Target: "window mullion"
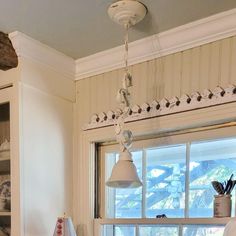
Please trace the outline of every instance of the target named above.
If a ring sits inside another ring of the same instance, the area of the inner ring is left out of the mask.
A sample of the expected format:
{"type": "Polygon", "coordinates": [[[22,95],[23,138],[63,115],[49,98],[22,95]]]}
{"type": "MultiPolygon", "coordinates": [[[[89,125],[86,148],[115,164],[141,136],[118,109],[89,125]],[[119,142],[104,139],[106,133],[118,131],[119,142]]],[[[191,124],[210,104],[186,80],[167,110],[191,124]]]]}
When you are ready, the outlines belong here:
{"type": "MultiPolygon", "coordinates": [[[[232,194],[234,194],[235,197],[235,203],[234,204],[235,205],[234,207],[235,207],[234,217],[236,217],[236,189],[234,189],[232,194]]],[[[233,195],[232,196],[233,196],[233,195]]]]}
{"type": "Polygon", "coordinates": [[[135,236],[139,236],[139,225],[137,223],[135,226],[135,236]]]}
{"type": "Polygon", "coordinates": [[[146,182],[146,150],[143,150],[142,153],[142,180],[143,184],[142,191],[142,218],[146,218],[146,193],[147,189],[146,182]]]}
{"type": "Polygon", "coordinates": [[[183,225],[181,225],[183,224],[179,225],[178,230],[178,236],[183,236],[183,225]]]}
{"type": "Polygon", "coordinates": [[[109,218],[115,218],[116,212],[115,197],[116,199],[116,190],[112,188],[106,188],[105,186],[105,182],[111,174],[111,168],[116,162],[116,153],[114,153],[108,158],[110,159],[106,159],[105,164],[105,173],[103,187],[104,185],[104,193],[105,191],[104,198],[105,198],[104,203],[105,207],[106,208],[102,207],[102,217],[109,218]]]}
{"type": "Polygon", "coordinates": [[[191,143],[187,143],[186,146],[186,166],[185,183],[185,213],[184,211],[185,218],[188,218],[189,216],[189,192],[190,176],[190,153],[191,143]]]}

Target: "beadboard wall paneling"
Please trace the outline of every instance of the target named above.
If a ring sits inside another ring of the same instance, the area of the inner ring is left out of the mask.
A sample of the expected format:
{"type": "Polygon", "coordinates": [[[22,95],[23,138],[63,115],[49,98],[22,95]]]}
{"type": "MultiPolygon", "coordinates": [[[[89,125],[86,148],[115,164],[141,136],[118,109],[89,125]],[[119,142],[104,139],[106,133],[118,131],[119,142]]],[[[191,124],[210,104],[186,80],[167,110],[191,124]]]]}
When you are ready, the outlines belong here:
{"type": "MultiPolygon", "coordinates": [[[[145,102],[149,102],[155,99],[159,100],[164,97],[169,98],[186,93],[190,94],[195,91],[202,91],[205,89],[212,89],[218,86],[226,87],[229,83],[236,84],[236,36],[228,38],[173,54],[131,66],[130,70],[133,76],[132,99],[133,104],[141,104],[145,102]]],[[[115,99],[117,90],[121,87],[121,79],[123,75],[123,69],[119,69],[107,73],[81,80],[76,82],[77,88],[77,103],[80,108],[80,125],[86,124],[93,113],[99,113],[103,111],[114,110],[118,107],[115,99]]]]}
{"type": "Polygon", "coordinates": [[[209,89],[213,89],[214,88],[216,84],[220,84],[220,66],[221,60],[220,62],[221,54],[221,41],[217,41],[217,42],[211,44],[210,47],[211,56],[210,65],[209,71],[208,84],[209,89]]]}
{"type": "Polygon", "coordinates": [[[192,56],[192,50],[189,50],[182,52],[182,56],[181,61],[182,59],[182,63],[181,72],[182,70],[181,77],[181,82],[180,93],[183,94],[188,93],[190,91],[191,79],[191,74],[192,56]]]}
{"type": "Polygon", "coordinates": [[[231,59],[230,74],[230,83],[234,83],[235,79],[236,71],[236,66],[232,66],[232,65],[236,65],[236,37],[233,37],[231,41],[231,59]]]}
{"type": "Polygon", "coordinates": [[[198,48],[194,48],[191,52],[192,52],[191,57],[192,55],[192,60],[190,70],[190,74],[191,80],[190,89],[191,91],[195,91],[199,90],[199,85],[200,69],[199,71],[200,65],[200,47],[196,47],[198,48]]]}
{"type": "Polygon", "coordinates": [[[221,65],[220,84],[223,86],[227,86],[227,85],[229,82],[230,73],[229,75],[230,70],[231,65],[232,67],[231,60],[231,45],[232,39],[228,38],[224,40],[223,39],[221,46],[221,65]]]}
{"type": "Polygon", "coordinates": [[[148,101],[152,99],[152,98],[157,96],[157,89],[156,91],[157,85],[157,79],[155,78],[156,70],[155,64],[155,60],[153,60],[148,62],[147,63],[147,87],[146,87],[149,92],[147,95],[147,99],[148,101]]]}

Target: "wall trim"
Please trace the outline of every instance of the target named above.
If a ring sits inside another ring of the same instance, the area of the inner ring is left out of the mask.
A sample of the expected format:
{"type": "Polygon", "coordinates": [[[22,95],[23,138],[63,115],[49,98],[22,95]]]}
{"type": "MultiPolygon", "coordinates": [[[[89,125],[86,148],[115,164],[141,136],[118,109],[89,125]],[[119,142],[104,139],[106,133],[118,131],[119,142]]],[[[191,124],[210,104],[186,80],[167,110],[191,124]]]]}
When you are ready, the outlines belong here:
{"type": "MultiPolygon", "coordinates": [[[[182,95],[180,98],[176,97],[169,99],[164,98],[159,101],[155,100],[149,103],[145,103],[141,105],[134,105],[131,109],[130,114],[125,118],[125,122],[131,122],[153,118],[174,114],[204,108],[220,105],[236,101],[236,85],[230,85],[224,89],[218,85],[214,90],[205,89],[202,93],[198,92],[195,92],[190,95],[186,94],[182,95]]],[[[93,114],[88,124],[86,124],[83,128],[84,131],[114,125],[119,117],[124,113],[124,110],[118,109],[115,111],[102,112],[98,114],[93,114]]]]}
{"type": "Polygon", "coordinates": [[[74,59],[71,58],[46,45],[22,33],[18,31],[16,31],[9,34],[9,38],[10,38],[14,47],[19,58],[24,58],[29,59],[42,64],[56,71],[61,73],[67,77],[68,78],[74,80],[75,78],[75,63],[74,59]]]}
{"type": "MultiPolygon", "coordinates": [[[[205,44],[236,35],[236,7],[234,9],[210,16],[167,31],[148,37],[130,43],[129,64],[132,65],[157,58],[163,56],[171,54],[205,44]]],[[[117,69],[123,67],[123,46],[120,46],[107,50],[76,60],[76,80],[82,79],[117,69]]]]}

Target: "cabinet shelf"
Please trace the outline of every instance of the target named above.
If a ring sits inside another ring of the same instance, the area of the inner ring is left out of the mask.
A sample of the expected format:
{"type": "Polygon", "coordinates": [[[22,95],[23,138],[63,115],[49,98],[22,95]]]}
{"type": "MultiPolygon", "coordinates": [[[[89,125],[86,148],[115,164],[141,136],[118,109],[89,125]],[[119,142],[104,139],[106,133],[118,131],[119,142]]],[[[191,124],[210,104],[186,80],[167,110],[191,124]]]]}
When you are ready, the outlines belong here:
{"type": "Polygon", "coordinates": [[[10,150],[9,149],[7,150],[0,150],[0,161],[9,160],[10,160],[10,150]]]}
{"type": "Polygon", "coordinates": [[[7,157],[0,158],[0,162],[5,161],[10,161],[10,157],[11,156],[7,157]]]}
{"type": "Polygon", "coordinates": [[[0,216],[11,216],[11,212],[5,211],[0,211],[0,216]]]}
{"type": "Polygon", "coordinates": [[[0,159],[0,175],[3,175],[10,174],[10,160],[9,158],[4,160],[2,159],[0,159]]]}

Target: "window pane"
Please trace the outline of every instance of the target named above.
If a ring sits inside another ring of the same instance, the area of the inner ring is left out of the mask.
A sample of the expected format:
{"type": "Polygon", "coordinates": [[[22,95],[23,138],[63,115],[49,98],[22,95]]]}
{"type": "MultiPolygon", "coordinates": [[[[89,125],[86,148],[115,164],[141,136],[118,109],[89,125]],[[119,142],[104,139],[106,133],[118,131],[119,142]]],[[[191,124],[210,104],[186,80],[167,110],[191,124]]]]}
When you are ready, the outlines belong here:
{"type": "Polygon", "coordinates": [[[185,190],[186,150],[186,145],[179,145],[177,146],[172,146],[160,148],[146,150],[146,170],[147,174],[146,179],[147,183],[146,204],[146,217],[156,217],[156,215],[160,215],[164,214],[168,217],[184,217],[185,199],[185,190]]]}
{"type": "Polygon", "coordinates": [[[134,236],[136,235],[136,231],[135,226],[129,225],[104,225],[102,231],[102,236],[134,236]]]}
{"type": "MultiPolygon", "coordinates": [[[[216,193],[211,185],[211,181],[216,180],[222,182],[228,179],[232,173],[236,176],[236,139],[226,139],[220,140],[207,142],[193,143],[191,146],[191,151],[190,155],[191,159],[190,164],[190,184],[189,207],[189,217],[211,217],[213,214],[213,198],[216,193]]],[[[233,200],[234,202],[234,195],[233,200]]]]}
{"type": "Polygon", "coordinates": [[[104,225],[102,228],[102,236],[113,236],[114,234],[114,226],[112,225],[104,225]]]}
{"type": "Polygon", "coordinates": [[[170,226],[172,225],[164,226],[158,226],[154,225],[156,226],[140,226],[139,229],[139,235],[142,236],[168,236],[166,235],[173,236],[178,236],[178,227],[176,226],[170,226]]]}
{"type": "Polygon", "coordinates": [[[224,228],[223,226],[185,226],[187,227],[183,227],[183,236],[216,236],[223,236],[224,228]]]}
{"type": "MultiPolygon", "coordinates": [[[[126,188],[121,189],[117,188],[117,189],[106,187],[107,188],[108,198],[108,202],[113,199],[114,208],[110,207],[107,211],[112,211],[107,213],[108,217],[123,218],[141,218],[141,214],[142,210],[141,211],[142,201],[142,188],[143,187],[130,189],[126,188]],[[113,211],[113,214],[110,213],[113,211]]],[[[136,166],[139,177],[142,179],[142,151],[135,151],[137,152],[132,152],[132,155],[135,166],[136,166]]],[[[116,156],[117,162],[118,160],[118,153],[116,156]]],[[[109,168],[112,169],[112,167],[109,168]]],[[[111,205],[111,203],[108,204],[111,205]]]]}
{"type": "Polygon", "coordinates": [[[135,231],[135,227],[133,226],[119,226],[119,225],[117,226],[116,224],[115,229],[115,236],[134,236],[136,235],[135,231]]]}

